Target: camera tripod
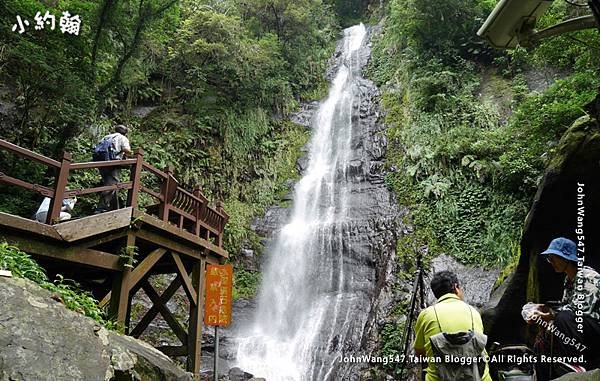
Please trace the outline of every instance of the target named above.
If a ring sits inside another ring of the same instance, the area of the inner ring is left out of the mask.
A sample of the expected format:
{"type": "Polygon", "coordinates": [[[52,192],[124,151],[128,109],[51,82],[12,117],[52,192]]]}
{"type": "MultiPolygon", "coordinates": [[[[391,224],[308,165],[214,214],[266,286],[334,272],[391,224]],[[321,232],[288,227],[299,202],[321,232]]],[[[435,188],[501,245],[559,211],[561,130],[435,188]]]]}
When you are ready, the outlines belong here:
{"type": "Polygon", "coordinates": [[[403,359],[400,368],[400,379],[403,379],[403,373],[406,367],[408,353],[412,335],[412,328],[415,318],[415,311],[417,304],[417,297],[419,300],[419,308],[422,309],[425,307],[425,298],[424,273],[422,259],[422,251],[415,248],[416,256],[416,265],[417,267],[413,284],[410,302],[410,306],[408,315],[403,334],[403,340],[404,344],[403,349],[403,359]]]}

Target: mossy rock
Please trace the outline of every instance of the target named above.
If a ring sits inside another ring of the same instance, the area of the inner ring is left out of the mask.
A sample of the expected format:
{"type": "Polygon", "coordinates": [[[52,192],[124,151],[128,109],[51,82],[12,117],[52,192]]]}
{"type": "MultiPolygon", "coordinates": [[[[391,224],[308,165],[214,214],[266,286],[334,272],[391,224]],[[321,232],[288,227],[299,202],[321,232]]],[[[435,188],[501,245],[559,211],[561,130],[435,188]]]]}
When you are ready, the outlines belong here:
{"type": "Polygon", "coordinates": [[[566,237],[575,241],[578,207],[578,189],[583,183],[585,212],[585,222],[584,226],[586,255],[586,265],[599,269],[600,266],[600,236],[592,233],[600,229],[600,146],[600,126],[593,116],[586,115],[576,120],[562,137],[548,165],[525,222],[521,244],[521,254],[515,273],[495,310],[494,322],[490,334],[490,341],[509,342],[524,342],[532,339],[532,333],[520,316],[521,307],[528,301],[542,302],[561,299],[562,294],[563,275],[554,273],[550,266],[539,259],[539,253],[546,249],[551,240],[557,237],[566,237]]]}

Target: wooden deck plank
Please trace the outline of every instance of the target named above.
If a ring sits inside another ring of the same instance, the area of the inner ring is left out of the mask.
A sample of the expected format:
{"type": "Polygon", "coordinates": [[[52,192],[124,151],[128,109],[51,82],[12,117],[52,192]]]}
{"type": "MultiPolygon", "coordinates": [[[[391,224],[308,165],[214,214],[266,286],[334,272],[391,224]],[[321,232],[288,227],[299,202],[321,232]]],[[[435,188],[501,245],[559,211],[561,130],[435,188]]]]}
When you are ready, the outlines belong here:
{"type": "Polygon", "coordinates": [[[143,224],[147,224],[159,229],[166,231],[180,238],[182,238],[192,243],[206,248],[218,255],[225,258],[229,256],[227,251],[213,244],[206,240],[184,230],[178,228],[178,227],[162,221],[155,217],[137,210],[133,210],[133,219],[141,221],[143,224]]]}
{"type": "Polygon", "coordinates": [[[77,245],[83,248],[89,248],[100,245],[117,240],[118,239],[126,237],[128,234],[128,230],[123,229],[113,233],[103,234],[97,237],[91,237],[87,239],[84,239],[78,242],[77,241],[77,245]]]}
{"type": "Polygon", "coordinates": [[[135,232],[136,236],[143,240],[145,240],[168,249],[197,259],[201,259],[204,255],[204,248],[194,249],[188,245],[166,238],[162,235],[155,232],[142,229],[142,230],[135,232]]]}
{"type": "Polygon", "coordinates": [[[0,226],[4,231],[4,228],[15,229],[28,232],[57,240],[62,240],[62,237],[58,233],[53,226],[41,223],[36,221],[13,215],[1,212],[0,213],[0,226]]]}
{"type": "Polygon", "coordinates": [[[86,238],[121,228],[128,227],[131,222],[132,212],[132,208],[128,207],[78,219],[64,222],[53,226],[64,241],[71,242],[86,238]]]}
{"type": "Polygon", "coordinates": [[[59,247],[55,244],[51,242],[46,243],[35,239],[31,237],[23,237],[18,235],[7,233],[1,233],[0,236],[5,239],[8,243],[17,247],[21,250],[31,254],[89,266],[114,271],[122,271],[119,256],[96,250],[74,246],[75,247],[59,247]]]}

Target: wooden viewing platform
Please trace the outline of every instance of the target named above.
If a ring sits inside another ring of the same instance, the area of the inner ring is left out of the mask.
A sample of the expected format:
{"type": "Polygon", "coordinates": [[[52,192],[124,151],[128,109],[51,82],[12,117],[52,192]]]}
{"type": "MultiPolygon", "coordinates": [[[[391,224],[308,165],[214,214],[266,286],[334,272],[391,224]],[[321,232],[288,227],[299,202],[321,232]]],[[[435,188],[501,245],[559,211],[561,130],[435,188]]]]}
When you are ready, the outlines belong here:
{"type": "Polygon", "coordinates": [[[190,193],[179,185],[170,168],[163,172],[143,160],[143,151],[137,150],[131,159],[110,161],[73,163],[70,154],[65,153],[61,161],[54,160],[0,139],[0,150],[43,165],[56,172],[53,186],[36,184],[7,175],[7,168],[0,167],[0,182],[36,192],[51,199],[46,223],[0,212],[0,238],[34,256],[46,269],[51,277],[59,272],[69,279],[74,279],[101,301],[101,306],[107,307],[109,316],[124,326],[127,334],[139,338],[158,314],[166,321],[175,337],[179,339],[181,345],[157,347],[168,356],[187,356],[188,370],[198,375],[200,367],[201,332],[204,303],[204,284],[206,263],[222,263],[229,255],[223,248],[223,230],[229,218],[219,201],[213,208],[198,187],[190,193]],[[125,206],[120,209],[58,223],[63,198],[113,191],[128,191],[125,206]],[[115,166],[130,167],[130,178],[117,184],[79,189],[69,188],[69,177],[73,172],[115,166]],[[181,286],[191,306],[186,324],[182,324],[166,305],[181,286]],[[131,325],[131,300],[142,289],[153,305],[133,328],[131,325]],[[149,277],[156,274],[175,274],[174,279],[161,294],[149,283],[149,277]],[[142,196],[145,201],[155,200],[145,207],[140,206],[142,196]]]}

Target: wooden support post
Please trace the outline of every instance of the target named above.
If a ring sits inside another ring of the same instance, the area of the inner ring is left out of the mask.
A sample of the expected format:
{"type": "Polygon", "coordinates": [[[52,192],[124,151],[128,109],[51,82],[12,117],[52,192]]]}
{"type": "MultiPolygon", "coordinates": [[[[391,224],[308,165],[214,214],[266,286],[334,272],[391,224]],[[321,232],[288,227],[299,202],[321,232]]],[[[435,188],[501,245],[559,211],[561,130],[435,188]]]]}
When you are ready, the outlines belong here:
{"type": "Polygon", "coordinates": [[[179,255],[175,252],[171,252],[171,255],[176,265],[177,272],[182,279],[182,284],[185,292],[190,302],[190,305],[197,305],[198,302],[196,290],[194,288],[192,282],[188,276],[188,273],[179,255]]]}
{"type": "Polygon", "coordinates": [[[144,152],[140,147],[135,151],[134,155],[136,159],[136,165],[132,166],[131,175],[132,188],[128,191],[127,205],[133,208],[137,208],[138,198],[138,194],[141,187],[141,174],[143,166],[143,158],[144,152]]]}
{"type": "Polygon", "coordinates": [[[64,152],[60,168],[55,181],[55,187],[54,198],[51,200],[46,220],[46,224],[53,224],[59,220],[60,213],[64,196],[66,185],[67,185],[72,158],[70,153],[64,152]]]}
{"type": "MultiPolygon", "coordinates": [[[[142,318],[139,322],[137,326],[131,331],[131,336],[138,338],[142,334],[159,312],[158,306],[153,305],[142,318]]],[[[171,298],[175,293],[181,284],[181,276],[177,276],[173,281],[162,294],[160,297],[161,304],[166,304],[171,298]]]]}
{"type": "Polygon", "coordinates": [[[197,295],[197,305],[190,304],[190,315],[188,331],[188,371],[191,371],[195,377],[199,377],[201,356],[202,325],[204,310],[204,290],[206,259],[201,259],[194,264],[192,275],[192,284],[197,295]]]}
{"type": "MultiPolygon", "coordinates": [[[[110,319],[114,320],[119,324],[125,326],[127,315],[127,311],[130,307],[129,300],[130,302],[129,294],[131,287],[130,283],[131,273],[131,268],[127,267],[124,267],[120,274],[117,275],[113,281],[113,285],[111,295],[109,314],[110,319]]],[[[125,248],[135,246],[135,237],[133,234],[129,233],[125,241],[125,248]]],[[[125,332],[126,334],[129,328],[125,327],[125,332]]]]}
{"type": "Polygon", "coordinates": [[[173,332],[179,339],[184,346],[189,339],[188,334],[174,315],[168,308],[167,305],[150,284],[146,278],[142,282],[142,288],[148,297],[152,302],[154,307],[156,307],[173,332]]]}
{"type": "Polygon", "coordinates": [[[130,330],[131,318],[131,308],[134,294],[130,292],[128,298],[128,307],[126,313],[124,325],[125,333],[129,335],[130,330]]]}
{"type": "Polygon", "coordinates": [[[163,200],[161,203],[159,210],[159,218],[167,223],[169,220],[169,209],[171,201],[169,193],[172,186],[171,182],[175,180],[172,175],[175,168],[170,164],[169,164],[165,172],[167,176],[165,180],[161,189],[161,195],[163,196],[163,200]]]}
{"type": "Polygon", "coordinates": [[[153,267],[167,251],[163,248],[159,248],[154,250],[142,261],[131,271],[131,275],[129,281],[130,285],[130,289],[134,288],[141,280],[145,278],[153,267]]]}

